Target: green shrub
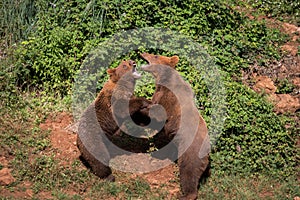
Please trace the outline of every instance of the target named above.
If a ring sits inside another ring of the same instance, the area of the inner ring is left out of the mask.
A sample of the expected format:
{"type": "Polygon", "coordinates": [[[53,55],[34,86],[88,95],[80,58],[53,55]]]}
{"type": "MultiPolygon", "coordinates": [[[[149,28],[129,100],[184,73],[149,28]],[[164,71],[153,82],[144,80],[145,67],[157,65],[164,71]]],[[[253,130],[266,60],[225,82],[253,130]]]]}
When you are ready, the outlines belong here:
{"type": "Polygon", "coordinates": [[[276,0],[272,1],[260,0],[247,0],[246,2],[252,5],[254,9],[256,9],[268,15],[268,17],[274,17],[279,19],[282,20],[288,21],[299,25],[300,23],[300,2],[297,0],[276,0]]]}
{"type": "Polygon", "coordinates": [[[235,82],[227,84],[228,117],[225,123],[224,130],[220,135],[215,148],[215,152],[212,156],[213,161],[212,163],[215,168],[222,171],[230,171],[233,173],[247,172],[252,173],[263,171],[280,176],[288,176],[294,173],[293,167],[296,167],[296,157],[297,153],[294,145],[295,141],[296,131],[292,132],[287,131],[284,126],[287,122],[284,118],[276,115],[273,111],[273,106],[265,101],[264,97],[257,94],[245,86],[235,82]]]}
{"type": "Polygon", "coordinates": [[[35,16],[39,9],[35,6],[35,2],[31,0],[2,0],[0,3],[0,38],[4,40],[4,44],[5,48],[7,48],[21,40],[26,39],[29,34],[33,28],[36,21],[35,16]]]}
{"type": "Polygon", "coordinates": [[[204,2],[194,1],[164,1],[152,0],[145,3],[141,0],[129,1],[92,1],[88,3],[79,0],[71,1],[56,1],[55,4],[42,1],[37,5],[40,11],[37,15],[38,20],[35,29],[30,38],[22,43],[17,52],[18,61],[15,65],[19,72],[19,85],[41,87],[45,89],[54,88],[62,93],[70,89],[76,71],[90,50],[106,38],[120,31],[146,27],[165,27],[183,34],[190,36],[196,41],[207,47],[210,54],[216,57],[216,62],[222,69],[231,73],[240,73],[240,68],[246,68],[250,62],[263,62],[271,56],[278,57],[276,49],[272,46],[274,42],[280,42],[279,34],[266,28],[263,22],[251,22],[229,7],[221,1],[208,1],[204,2]],[[261,52],[260,56],[256,56],[257,52],[261,52]]]}
{"type": "MultiPolygon", "coordinates": [[[[16,107],[23,107],[24,105],[22,99],[19,95],[19,90],[16,84],[16,80],[18,79],[17,73],[18,74],[17,70],[14,67],[14,59],[12,59],[12,52],[8,51],[7,55],[10,59],[3,59],[5,58],[0,59],[0,91],[1,89],[0,98],[1,98],[0,105],[1,108],[8,108],[12,109],[16,107]]],[[[1,109],[0,113],[1,112],[5,113],[5,109],[1,109]]]]}
{"type": "Polygon", "coordinates": [[[276,93],[281,94],[287,94],[293,92],[293,91],[295,87],[295,86],[286,79],[283,79],[275,81],[278,83],[276,83],[277,87],[276,93]]]}
{"type": "Polygon", "coordinates": [[[19,74],[18,85],[23,86],[29,86],[34,85],[35,88],[41,89],[42,86],[46,86],[50,89],[61,90],[61,94],[66,94],[67,91],[70,91],[74,76],[77,69],[83,56],[82,48],[79,49],[75,46],[81,46],[80,42],[82,37],[82,33],[78,31],[64,29],[56,26],[47,36],[31,38],[29,40],[22,42],[20,48],[16,51],[18,60],[19,61],[15,64],[20,67],[18,68],[19,74]]]}

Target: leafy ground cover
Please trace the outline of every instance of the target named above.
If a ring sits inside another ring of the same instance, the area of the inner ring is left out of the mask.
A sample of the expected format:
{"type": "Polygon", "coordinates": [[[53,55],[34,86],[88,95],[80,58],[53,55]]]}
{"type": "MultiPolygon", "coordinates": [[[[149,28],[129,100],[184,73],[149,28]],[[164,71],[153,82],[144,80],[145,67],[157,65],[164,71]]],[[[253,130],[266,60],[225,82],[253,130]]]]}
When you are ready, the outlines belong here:
{"type": "MultiPolygon", "coordinates": [[[[215,59],[217,67],[223,71],[227,96],[227,117],[223,130],[212,153],[212,176],[201,184],[199,196],[204,199],[292,199],[300,196],[299,181],[299,75],[299,15],[298,2],[281,5],[263,1],[243,1],[236,3],[209,1],[204,2],[192,1],[129,1],[116,1],[88,2],[76,0],[50,2],[46,1],[3,1],[0,5],[7,15],[1,20],[1,78],[0,87],[1,91],[0,166],[0,199],[30,198],[36,199],[176,199],[179,189],[177,165],[172,165],[160,171],[141,175],[114,171],[118,181],[114,183],[106,183],[96,177],[81,163],[76,145],[76,135],[65,128],[75,120],[72,115],[71,105],[72,86],[76,72],[91,49],[97,44],[105,40],[118,31],[150,26],[163,27],[188,35],[203,46],[215,59]],[[16,29],[25,31],[13,34],[16,29]],[[11,8],[17,8],[12,12],[6,12],[11,8]],[[23,15],[29,7],[30,13],[23,15]]],[[[185,79],[189,81],[195,92],[200,112],[210,124],[211,105],[207,87],[187,60],[181,59],[178,68],[185,79]]],[[[154,85],[144,88],[137,88],[136,94],[151,97],[154,85]]],[[[145,49],[142,45],[139,50],[168,55],[173,53],[155,49],[145,49]]],[[[135,58],[140,63],[137,52],[133,51],[121,58],[135,58]]],[[[99,80],[99,90],[106,79],[99,80]]]]}

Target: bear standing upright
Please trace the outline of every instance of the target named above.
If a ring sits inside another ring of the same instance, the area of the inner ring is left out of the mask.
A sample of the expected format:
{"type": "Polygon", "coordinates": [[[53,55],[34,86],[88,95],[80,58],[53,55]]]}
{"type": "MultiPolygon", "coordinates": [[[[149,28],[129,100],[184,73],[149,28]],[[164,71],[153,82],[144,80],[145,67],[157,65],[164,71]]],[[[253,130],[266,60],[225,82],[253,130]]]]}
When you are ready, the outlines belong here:
{"type": "MultiPolygon", "coordinates": [[[[118,136],[119,131],[120,133],[120,128],[119,128],[123,121],[132,116],[136,116],[136,120],[149,121],[145,116],[139,114],[139,110],[147,106],[152,102],[144,98],[133,97],[134,88],[136,79],[141,76],[135,71],[136,63],[130,60],[128,61],[122,61],[118,67],[114,69],[108,69],[107,72],[110,76],[109,80],[105,84],[93,103],[84,111],[79,121],[77,145],[81,153],[81,157],[85,160],[95,174],[101,178],[105,178],[113,182],[114,178],[112,172],[109,166],[109,160],[120,150],[117,148],[125,149],[127,146],[117,147],[111,142],[114,140],[114,136],[118,136]],[[128,116],[126,110],[122,110],[127,108],[126,101],[129,105],[128,116]]],[[[125,146],[123,135],[120,139],[120,144],[125,146]]]]}
{"type": "Polygon", "coordinates": [[[140,55],[151,65],[142,66],[142,70],[152,73],[156,80],[156,89],[152,99],[152,104],[159,104],[163,106],[167,115],[167,119],[163,129],[160,131],[154,139],[155,144],[160,148],[162,148],[170,142],[176,146],[178,153],[178,161],[180,177],[180,182],[183,195],[180,199],[197,199],[199,181],[204,172],[209,168],[209,157],[210,145],[207,127],[205,121],[200,115],[193,101],[193,93],[190,87],[175,70],[175,67],[179,60],[178,56],[168,57],[144,53],[140,55]]]}

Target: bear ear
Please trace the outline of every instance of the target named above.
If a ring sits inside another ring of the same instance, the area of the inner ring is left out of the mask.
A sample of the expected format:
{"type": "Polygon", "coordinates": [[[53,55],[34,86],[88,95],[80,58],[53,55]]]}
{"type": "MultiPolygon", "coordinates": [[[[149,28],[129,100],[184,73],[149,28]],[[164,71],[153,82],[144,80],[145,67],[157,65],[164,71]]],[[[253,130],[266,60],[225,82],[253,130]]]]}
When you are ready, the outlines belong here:
{"type": "Polygon", "coordinates": [[[175,68],[176,64],[179,62],[179,57],[177,56],[172,56],[171,59],[170,66],[174,68],[175,68]]]}
{"type": "Polygon", "coordinates": [[[112,81],[117,81],[115,80],[116,78],[116,69],[107,69],[107,73],[109,74],[110,78],[112,81]]]}
{"type": "Polygon", "coordinates": [[[116,74],[115,73],[116,69],[107,69],[107,73],[110,75],[116,74]]]}

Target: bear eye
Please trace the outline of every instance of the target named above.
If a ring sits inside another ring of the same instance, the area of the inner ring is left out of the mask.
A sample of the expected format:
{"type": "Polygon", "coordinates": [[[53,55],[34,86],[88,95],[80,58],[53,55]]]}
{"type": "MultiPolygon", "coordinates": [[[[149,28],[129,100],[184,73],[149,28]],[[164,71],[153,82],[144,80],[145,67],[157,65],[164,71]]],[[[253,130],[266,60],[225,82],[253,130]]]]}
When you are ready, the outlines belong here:
{"type": "Polygon", "coordinates": [[[127,65],[123,65],[123,69],[128,69],[128,66],[127,65]]]}

